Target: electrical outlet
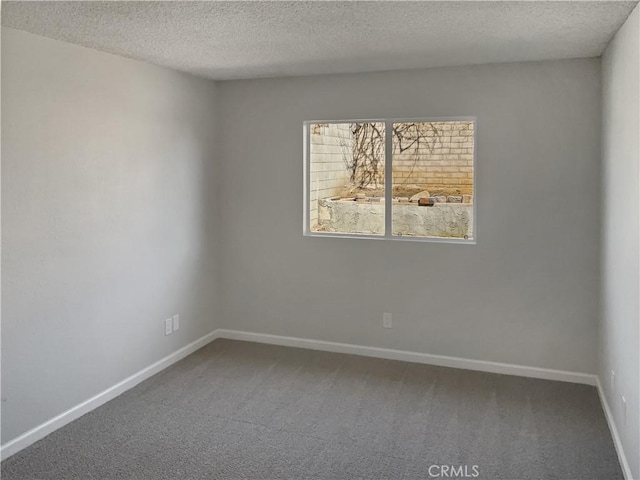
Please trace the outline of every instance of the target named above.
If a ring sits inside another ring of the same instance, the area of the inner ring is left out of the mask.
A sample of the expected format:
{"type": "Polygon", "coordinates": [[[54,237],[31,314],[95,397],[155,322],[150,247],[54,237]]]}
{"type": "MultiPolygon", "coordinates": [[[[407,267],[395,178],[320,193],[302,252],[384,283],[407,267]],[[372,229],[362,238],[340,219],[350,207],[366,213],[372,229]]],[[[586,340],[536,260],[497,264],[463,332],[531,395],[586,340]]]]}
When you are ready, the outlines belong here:
{"type": "Polygon", "coordinates": [[[383,313],[383,328],[391,328],[393,327],[392,318],[392,314],[390,313],[383,313]]]}
{"type": "Polygon", "coordinates": [[[179,330],[180,326],[180,316],[179,314],[175,314],[174,316],[173,314],[173,331],[175,331],[179,330]]]}
{"type": "Polygon", "coordinates": [[[610,380],[610,388],[611,392],[614,392],[615,390],[615,373],[612,369],[611,371],[610,380]]]}
{"type": "Polygon", "coordinates": [[[622,414],[623,424],[626,424],[627,409],[627,405],[626,398],[623,396],[621,396],[622,408],[622,414]]]}
{"type": "Polygon", "coordinates": [[[165,319],[165,335],[170,335],[172,332],[172,318],[169,318],[165,319]]]}

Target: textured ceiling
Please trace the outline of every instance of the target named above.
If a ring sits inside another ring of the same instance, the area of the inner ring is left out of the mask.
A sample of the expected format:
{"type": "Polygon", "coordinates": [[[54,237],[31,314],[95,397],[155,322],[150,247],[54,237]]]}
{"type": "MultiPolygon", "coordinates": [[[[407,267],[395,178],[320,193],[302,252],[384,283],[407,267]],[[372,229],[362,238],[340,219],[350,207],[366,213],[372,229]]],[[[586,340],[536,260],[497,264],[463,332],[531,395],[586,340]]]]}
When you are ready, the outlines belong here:
{"type": "Polygon", "coordinates": [[[2,25],[216,79],[230,79],[373,71],[485,63],[598,56],[638,2],[591,2],[516,1],[490,2],[320,2],[316,1],[272,2],[161,2],[77,1],[23,2],[2,2],[2,25]]]}

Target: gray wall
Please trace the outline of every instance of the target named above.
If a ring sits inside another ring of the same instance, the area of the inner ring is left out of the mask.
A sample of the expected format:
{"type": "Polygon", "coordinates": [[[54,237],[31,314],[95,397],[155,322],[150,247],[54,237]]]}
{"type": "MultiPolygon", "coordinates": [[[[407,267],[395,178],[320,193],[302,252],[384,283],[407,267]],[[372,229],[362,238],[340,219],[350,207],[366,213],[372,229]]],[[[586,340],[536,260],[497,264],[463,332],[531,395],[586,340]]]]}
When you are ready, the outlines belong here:
{"type": "Polygon", "coordinates": [[[633,474],[633,478],[640,478],[640,403],[639,399],[640,381],[640,198],[640,7],[637,7],[608,47],[603,57],[603,151],[602,270],[602,316],[600,338],[600,356],[599,375],[633,474]],[[610,376],[612,370],[616,372],[615,388],[611,389],[610,376]],[[625,421],[621,398],[623,394],[627,401],[625,421]]]}
{"type": "Polygon", "coordinates": [[[413,71],[228,82],[219,83],[221,124],[220,167],[222,196],[226,199],[221,212],[223,327],[333,341],[344,342],[591,373],[596,372],[599,283],[600,59],[476,66],[413,71]],[[327,238],[302,237],[303,162],[302,129],[303,120],[477,115],[477,170],[478,242],[476,246],[327,238]],[[381,329],[383,311],[393,313],[395,329],[381,329]]]}
{"type": "Polygon", "coordinates": [[[214,314],[217,310],[214,251],[216,173],[213,169],[215,154],[216,89],[214,83],[142,63],[2,27],[2,395],[2,439],[3,443],[85,400],[214,329],[214,314]],[[163,319],[175,313],[182,314],[182,329],[165,338],[163,319]]]}
{"type": "Polygon", "coordinates": [[[599,300],[599,248],[600,60],[594,59],[478,66],[389,73],[213,83],[145,64],[4,28],[2,32],[2,158],[3,274],[2,337],[3,443],[64,411],[217,327],[296,336],[591,373],[595,373],[599,300]],[[449,116],[477,115],[477,166],[478,242],[476,246],[302,237],[302,121],[312,119],[449,116]],[[165,338],[162,320],[174,313],[182,314],[182,330],[165,338]],[[382,311],[394,313],[394,330],[381,329],[382,311]]]}

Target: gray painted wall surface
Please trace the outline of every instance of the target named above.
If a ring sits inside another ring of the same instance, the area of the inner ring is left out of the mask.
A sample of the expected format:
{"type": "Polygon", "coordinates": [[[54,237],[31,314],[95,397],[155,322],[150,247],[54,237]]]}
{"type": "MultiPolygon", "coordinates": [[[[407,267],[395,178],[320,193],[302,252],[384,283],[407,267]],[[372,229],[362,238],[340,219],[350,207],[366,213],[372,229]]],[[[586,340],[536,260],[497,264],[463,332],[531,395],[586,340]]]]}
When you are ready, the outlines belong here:
{"type": "Polygon", "coordinates": [[[595,373],[599,300],[600,62],[596,59],[477,66],[404,72],[213,83],[156,67],[5,28],[2,32],[2,155],[3,277],[2,333],[3,443],[75,405],[217,327],[232,328],[591,373],[595,373]],[[303,120],[477,115],[477,246],[302,237],[302,124],[303,120]],[[182,314],[182,329],[167,338],[163,334],[163,319],[174,313],[182,314]],[[382,311],[394,313],[394,330],[381,329],[382,311]]]}
{"type": "Polygon", "coordinates": [[[221,212],[223,324],[227,328],[376,346],[590,373],[596,372],[599,281],[600,63],[598,59],[476,66],[386,73],[227,82],[219,83],[221,124],[220,165],[222,197],[227,199],[221,212]],[[360,118],[477,116],[477,246],[309,237],[302,237],[303,121],[360,118]],[[381,329],[383,311],[393,313],[395,329],[381,329]]]}
{"type": "Polygon", "coordinates": [[[7,399],[2,406],[2,439],[3,443],[85,400],[214,329],[217,289],[215,278],[214,195],[217,179],[213,166],[215,161],[216,85],[188,75],[2,27],[2,395],[7,399]],[[182,329],[165,338],[164,318],[180,312],[182,329]]]}
{"type": "Polygon", "coordinates": [[[608,47],[603,57],[603,166],[602,255],[602,316],[599,349],[600,353],[599,376],[615,421],[634,478],[640,478],[640,256],[640,79],[640,6],[636,8],[608,47]],[[616,373],[615,388],[611,389],[610,374],[612,370],[616,373]],[[627,399],[626,422],[624,416],[621,395],[627,399]]]}

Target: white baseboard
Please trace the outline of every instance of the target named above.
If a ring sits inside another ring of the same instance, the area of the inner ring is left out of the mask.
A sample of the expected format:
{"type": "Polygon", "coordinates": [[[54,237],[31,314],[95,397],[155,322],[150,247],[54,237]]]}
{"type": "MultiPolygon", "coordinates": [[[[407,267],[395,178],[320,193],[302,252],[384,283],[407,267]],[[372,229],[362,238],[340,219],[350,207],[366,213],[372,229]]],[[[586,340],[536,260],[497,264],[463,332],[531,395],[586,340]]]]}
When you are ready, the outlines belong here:
{"type": "Polygon", "coordinates": [[[98,394],[60,414],[2,445],[0,449],[0,459],[5,459],[34,443],[42,438],[121,394],[199,349],[217,338],[217,331],[213,331],[169,355],[98,394]]]}
{"type": "Polygon", "coordinates": [[[633,480],[632,472],[628,463],[616,425],[604,391],[601,384],[599,376],[597,382],[597,387],[604,412],[613,440],[614,444],[623,473],[626,480],[633,480]]]}
{"type": "MultiPolygon", "coordinates": [[[[470,359],[375,347],[250,332],[225,329],[217,329],[127,378],[115,385],[64,412],[6,443],[0,447],[0,457],[2,461],[83,415],[91,411],[194,352],[217,338],[223,338],[349,354],[471,370],[593,385],[598,385],[598,377],[589,374],[470,359]]],[[[622,451],[610,415],[606,413],[620,455],[622,451]]],[[[626,467],[625,476],[629,468],[622,453],[621,459],[626,467]]],[[[606,412],[608,408],[602,396],[606,412]]]]}
{"type": "Polygon", "coordinates": [[[596,375],[567,371],[549,369],[448,356],[430,354],[408,351],[343,343],[267,334],[225,329],[220,329],[215,332],[218,338],[223,338],[294,347],[358,355],[455,368],[503,374],[592,385],[597,385],[597,379],[596,375]]]}

